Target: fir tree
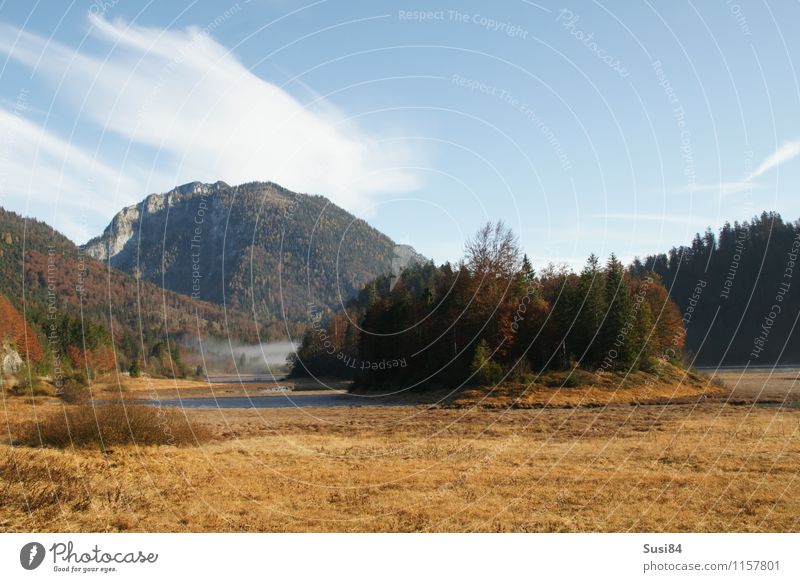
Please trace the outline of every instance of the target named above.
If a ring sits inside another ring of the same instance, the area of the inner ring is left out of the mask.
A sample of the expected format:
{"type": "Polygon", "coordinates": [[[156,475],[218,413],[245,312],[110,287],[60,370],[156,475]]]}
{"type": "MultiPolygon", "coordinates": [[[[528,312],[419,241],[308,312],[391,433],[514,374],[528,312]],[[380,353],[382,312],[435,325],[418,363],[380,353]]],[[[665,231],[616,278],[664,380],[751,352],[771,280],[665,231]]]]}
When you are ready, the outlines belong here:
{"type": "Polygon", "coordinates": [[[625,369],[633,364],[633,352],[631,344],[630,328],[633,323],[632,301],[628,284],[623,266],[612,252],[606,267],[605,272],[605,293],[608,303],[608,307],[601,335],[604,361],[610,361],[613,368],[618,369],[625,369]]]}
{"type": "Polygon", "coordinates": [[[603,357],[602,343],[598,335],[606,310],[604,282],[603,274],[599,266],[599,258],[591,253],[580,276],[577,288],[577,293],[573,299],[572,309],[577,313],[577,318],[572,336],[575,348],[573,350],[585,365],[597,365],[603,357]]]}

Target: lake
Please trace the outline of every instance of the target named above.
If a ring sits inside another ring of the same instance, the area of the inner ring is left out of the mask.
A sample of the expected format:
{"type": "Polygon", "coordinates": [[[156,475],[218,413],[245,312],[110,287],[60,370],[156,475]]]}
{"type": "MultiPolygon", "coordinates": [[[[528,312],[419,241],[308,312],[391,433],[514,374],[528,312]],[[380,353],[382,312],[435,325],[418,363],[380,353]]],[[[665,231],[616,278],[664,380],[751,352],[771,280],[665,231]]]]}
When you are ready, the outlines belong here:
{"type": "Polygon", "coordinates": [[[398,404],[363,396],[359,396],[342,393],[320,394],[304,394],[295,392],[288,394],[242,397],[201,397],[177,399],[153,400],[152,404],[160,404],[164,406],[191,408],[264,408],[268,409],[283,408],[341,407],[364,406],[397,406],[398,404]]]}

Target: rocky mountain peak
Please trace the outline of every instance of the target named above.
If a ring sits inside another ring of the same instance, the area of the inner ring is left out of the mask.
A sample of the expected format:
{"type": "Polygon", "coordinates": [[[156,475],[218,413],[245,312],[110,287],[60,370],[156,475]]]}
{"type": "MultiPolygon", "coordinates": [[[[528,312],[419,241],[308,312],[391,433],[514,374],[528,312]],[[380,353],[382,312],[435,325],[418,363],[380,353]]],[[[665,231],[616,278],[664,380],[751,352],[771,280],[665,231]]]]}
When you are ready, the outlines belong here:
{"type": "Polygon", "coordinates": [[[152,194],[140,203],[121,210],[100,236],[85,245],[85,252],[96,259],[109,261],[112,266],[196,299],[227,304],[270,320],[286,317],[291,321],[304,321],[308,303],[314,303],[332,309],[356,294],[367,282],[378,276],[399,273],[413,262],[426,262],[425,258],[408,245],[397,245],[387,236],[323,197],[294,193],[270,182],[254,182],[232,187],[223,182],[212,183],[190,182],[162,194],[152,194]]]}

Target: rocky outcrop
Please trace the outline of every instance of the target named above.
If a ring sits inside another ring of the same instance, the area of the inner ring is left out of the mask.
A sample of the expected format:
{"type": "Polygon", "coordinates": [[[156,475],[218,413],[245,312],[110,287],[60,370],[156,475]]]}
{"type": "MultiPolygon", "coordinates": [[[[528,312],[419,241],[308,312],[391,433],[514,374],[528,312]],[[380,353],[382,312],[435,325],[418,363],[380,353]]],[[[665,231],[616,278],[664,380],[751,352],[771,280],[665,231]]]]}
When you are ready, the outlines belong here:
{"type": "Polygon", "coordinates": [[[425,256],[417,252],[412,246],[404,244],[396,244],[393,251],[392,268],[392,274],[397,275],[403,270],[409,266],[416,264],[425,264],[428,260],[425,256]]]}
{"type": "Polygon", "coordinates": [[[12,346],[5,344],[0,347],[0,375],[7,376],[16,374],[21,368],[24,362],[18,352],[12,347],[12,346]]]}
{"type": "Polygon", "coordinates": [[[150,216],[156,215],[165,209],[179,204],[196,196],[209,195],[229,186],[223,182],[218,182],[214,184],[206,184],[199,182],[193,182],[178,187],[164,194],[153,193],[146,197],[144,201],[124,208],[116,214],[101,236],[95,237],[84,245],[84,251],[94,259],[105,261],[112,259],[124,251],[135,236],[136,230],[142,222],[142,210],[144,214],[144,221],[150,216]]]}
{"type": "Polygon", "coordinates": [[[271,321],[306,322],[309,303],[324,310],[337,311],[369,281],[377,276],[398,273],[413,262],[424,262],[425,258],[408,245],[396,245],[390,238],[323,197],[291,192],[274,183],[254,182],[233,187],[221,182],[210,184],[194,182],[176,188],[164,194],[152,194],[140,203],[121,210],[102,234],[85,245],[84,250],[92,257],[110,262],[112,266],[177,292],[251,313],[262,323],[271,321]]]}

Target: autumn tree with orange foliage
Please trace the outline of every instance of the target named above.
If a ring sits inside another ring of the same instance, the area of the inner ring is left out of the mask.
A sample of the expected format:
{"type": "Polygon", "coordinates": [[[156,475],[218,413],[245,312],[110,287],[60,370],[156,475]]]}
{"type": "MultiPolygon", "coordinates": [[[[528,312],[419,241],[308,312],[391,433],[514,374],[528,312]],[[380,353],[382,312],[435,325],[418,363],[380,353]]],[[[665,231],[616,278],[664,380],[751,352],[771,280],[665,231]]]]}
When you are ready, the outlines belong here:
{"type": "Polygon", "coordinates": [[[44,356],[42,347],[34,330],[26,320],[4,295],[0,295],[0,343],[10,345],[15,349],[26,362],[36,364],[40,363],[44,356]]]}
{"type": "Polygon", "coordinates": [[[652,340],[656,351],[669,359],[676,358],[680,355],[685,346],[686,332],[682,315],[678,307],[670,297],[668,291],[664,286],[661,278],[657,273],[651,272],[650,276],[655,282],[647,288],[646,298],[655,322],[652,340]]]}

